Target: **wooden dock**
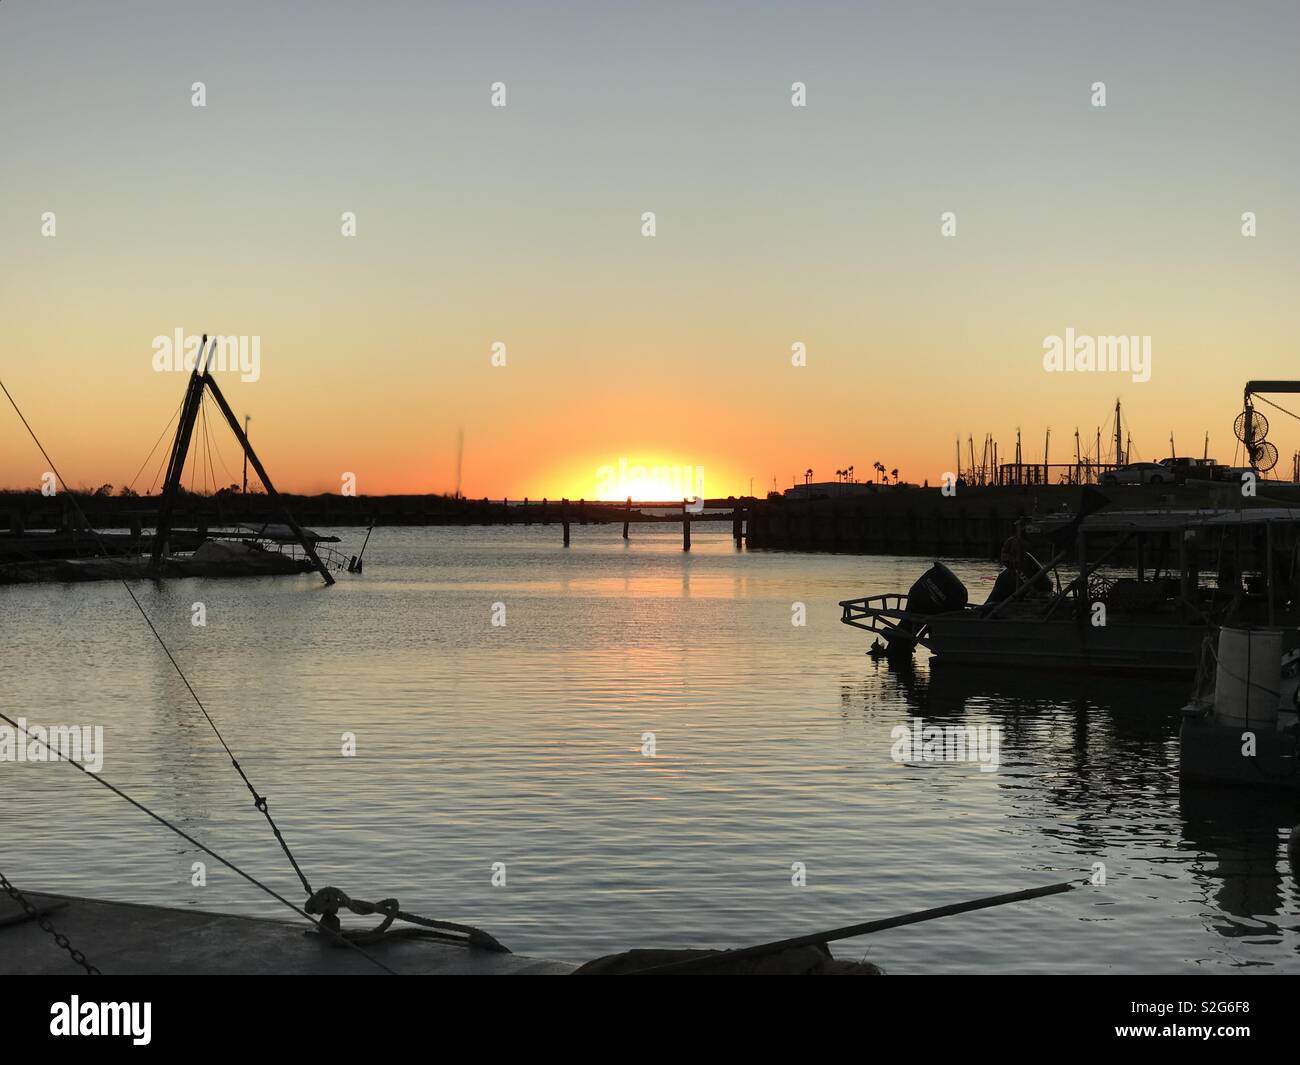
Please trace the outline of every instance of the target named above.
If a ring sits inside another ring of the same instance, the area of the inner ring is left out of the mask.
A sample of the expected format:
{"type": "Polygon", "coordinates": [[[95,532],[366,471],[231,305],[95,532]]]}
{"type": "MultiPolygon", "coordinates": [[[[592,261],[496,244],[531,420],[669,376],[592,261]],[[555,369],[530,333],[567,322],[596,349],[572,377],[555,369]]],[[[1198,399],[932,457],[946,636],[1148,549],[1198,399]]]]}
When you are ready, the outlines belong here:
{"type": "MultiPolygon", "coordinates": [[[[306,923],[214,913],[190,908],[171,908],[29,892],[24,895],[88,962],[107,975],[303,975],[384,974],[359,952],[312,934],[306,923]]],[[[434,975],[569,974],[575,967],[569,964],[451,944],[428,938],[390,937],[363,949],[397,974],[434,975]]],[[[50,935],[8,898],[0,897],[0,955],[5,973],[12,975],[70,975],[83,971],[50,935]]]]}

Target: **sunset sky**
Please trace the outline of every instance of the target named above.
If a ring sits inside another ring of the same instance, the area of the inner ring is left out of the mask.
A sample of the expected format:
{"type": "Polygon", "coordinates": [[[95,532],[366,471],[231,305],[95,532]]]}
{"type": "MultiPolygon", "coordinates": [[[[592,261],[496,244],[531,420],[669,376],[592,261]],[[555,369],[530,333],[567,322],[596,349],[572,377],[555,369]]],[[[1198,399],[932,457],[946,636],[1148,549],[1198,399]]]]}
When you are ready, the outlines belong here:
{"type": "MultiPolygon", "coordinates": [[[[349,471],[363,494],[452,490],[461,432],[466,495],[595,497],[602,465],[704,466],[708,495],[766,491],[811,467],[819,481],[850,464],[866,479],[875,460],[919,483],[953,468],[955,439],[994,433],[1008,458],[1019,425],[1035,461],[1050,425],[1055,460],[1070,458],[1076,425],[1089,441],[1121,397],[1140,458],[1164,458],[1172,430],[1182,451],[1232,460],[1231,427],[1247,377],[1299,377],[1300,9],[1293,3],[742,4],[51,3],[0,1],[0,375],[73,485],[129,482],[180,400],[185,376],[153,370],[153,338],[180,330],[260,337],[260,380],[218,377],[281,489],[336,492],[349,471]],[[1152,377],[1043,372],[1043,339],[1066,332],[1151,336],[1152,377]],[[807,84],[807,107],[791,106],[793,82],[807,84]],[[956,212],[956,236],[941,236],[941,215],[956,212]],[[492,83],[506,84],[506,107],[491,106],[492,83]],[[806,344],[807,366],[791,366],[793,343],[806,344]],[[656,212],[656,236],[641,235],[644,211],[656,212]],[[356,236],[341,235],[342,213],[355,212],[356,236]],[[1241,235],[1246,211],[1256,214],[1258,236],[1241,235]],[[192,106],[192,83],[202,81],[207,106],[192,106]],[[506,366],[490,363],[496,341],[506,344],[506,366]],[[1097,81],[1106,83],[1106,107],[1091,104],[1097,81]]],[[[36,487],[45,465],[8,405],[0,410],[0,487],[36,487]]],[[[1267,407],[1287,473],[1300,425],[1267,407]]]]}

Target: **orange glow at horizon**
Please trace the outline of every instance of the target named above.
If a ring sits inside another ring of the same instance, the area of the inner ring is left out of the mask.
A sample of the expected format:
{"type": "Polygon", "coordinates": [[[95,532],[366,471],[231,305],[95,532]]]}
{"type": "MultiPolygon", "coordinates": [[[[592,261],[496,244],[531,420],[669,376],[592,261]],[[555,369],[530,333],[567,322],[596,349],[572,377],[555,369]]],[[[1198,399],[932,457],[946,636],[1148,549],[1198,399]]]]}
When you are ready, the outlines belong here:
{"type": "MultiPolygon", "coordinates": [[[[0,375],[73,487],[148,490],[171,439],[146,459],[185,390],[185,375],[154,367],[154,340],[177,332],[258,338],[258,380],[225,373],[219,384],[280,491],[337,494],[354,476],[358,495],[448,493],[479,499],[693,497],[701,466],[706,498],[759,495],[852,467],[865,482],[878,462],[905,482],[934,484],[980,457],[988,433],[1009,464],[1020,432],[1025,463],[1064,463],[1107,442],[1118,395],[1138,459],[1157,460],[1177,449],[1235,465],[1232,429],[1246,379],[1298,377],[1294,163],[1294,33],[1241,33],[1231,9],[1199,12],[1196,63],[1169,51],[1167,18],[1127,15],[1110,55],[1127,79],[1111,110],[1092,107],[1078,71],[1095,63],[1096,42],[1064,18],[1042,49],[1043,23],[954,6],[951,56],[937,62],[931,15],[898,15],[896,33],[876,34],[869,9],[761,7],[752,40],[703,4],[694,46],[668,52],[645,44],[654,25],[676,42],[679,19],[614,18],[593,38],[587,14],[514,20],[489,12],[449,19],[428,5],[403,5],[363,49],[352,17],[310,27],[290,8],[184,5],[163,21],[145,5],[84,5],[77,34],[64,34],[53,5],[0,5],[0,88],[24,106],[0,110],[7,161],[0,211],[0,375]],[[1150,380],[1114,373],[1046,372],[1043,340],[1066,335],[1151,337],[1150,380]],[[209,109],[190,104],[194,35],[231,63],[209,109]],[[820,87],[797,109],[784,94],[788,45],[799,40],[820,87]],[[505,54],[520,65],[509,108],[490,107],[483,64],[505,54]],[[447,87],[426,79],[432,41],[447,87]],[[992,47],[1017,59],[990,66],[973,60],[992,47]],[[882,69],[906,91],[880,96],[882,69]],[[643,236],[642,212],[656,212],[656,235],[643,236]],[[950,236],[940,226],[947,211],[961,218],[950,236]]],[[[48,466],[0,395],[0,488],[38,489],[48,466]]],[[[226,425],[211,423],[213,483],[238,481],[243,459],[226,425]]],[[[1279,477],[1289,474],[1300,425],[1268,407],[1279,477]]]]}
{"type": "Polygon", "coordinates": [[[705,468],[701,465],[660,461],[640,462],[621,457],[617,464],[604,465],[596,471],[598,480],[595,499],[602,501],[620,501],[630,498],[636,501],[671,501],[704,498],[706,490],[705,468]]]}

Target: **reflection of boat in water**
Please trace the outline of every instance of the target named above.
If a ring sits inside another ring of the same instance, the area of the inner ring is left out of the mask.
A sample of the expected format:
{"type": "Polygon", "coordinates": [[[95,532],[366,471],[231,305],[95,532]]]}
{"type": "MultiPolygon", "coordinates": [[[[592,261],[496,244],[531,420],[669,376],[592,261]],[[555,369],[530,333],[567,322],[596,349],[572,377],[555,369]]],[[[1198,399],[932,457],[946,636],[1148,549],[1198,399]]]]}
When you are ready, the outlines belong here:
{"type": "Polygon", "coordinates": [[[1181,757],[1180,770],[1183,780],[1213,781],[1281,788],[1300,788],[1297,759],[1300,731],[1297,697],[1300,692],[1300,649],[1285,646],[1282,632],[1275,630],[1243,630],[1223,628],[1218,635],[1217,648],[1208,640],[1194,696],[1184,708],[1180,737],[1181,757]]]}
{"type": "Polygon", "coordinates": [[[909,655],[919,645],[942,661],[980,665],[1176,675],[1195,672],[1203,637],[1221,625],[1266,625],[1283,629],[1300,624],[1300,509],[1269,507],[1235,510],[1100,511],[1109,500],[1087,489],[1078,516],[1056,515],[1032,520],[1003,549],[1004,569],[986,604],[968,605],[966,587],[946,566],[937,562],[904,595],[895,593],[841,601],[843,623],[877,634],[889,655],[909,655]],[[1026,542],[1035,536],[1046,542],[1053,556],[1043,565],[1027,551],[1026,542]],[[1059,568],[1071,552],[1076,556],[1077,571],[1063,580],[1059,568]],[[1202,580],[1201,567],[1211,568],[1208,580],[1202,580]]]}
{"type": "MultiPolygon", "coordinates": [[[[931,713],[942,707],[956,712],[972,702],[979,705],[1003,704],[1015,710],[1032,710],[1082,704],[1118,712],[1123,717],[1129,711],[1147,710],[1140,715],[1128,714],[1144,722],[1151,721],[1150,706],[1157,705],[1169,708],[1168,717],[1172,720],[1181,699],[1186,699],[1186,683],[1176,678],[1156,677],[1143,686],[1141,695],[1136,697],[1131,678],[1114,674],[1075,674],[1067,685],[1062,685],[1058,670],[1033,668],[974,669],[933,657],[924,673],[924,704],[931,713]]],[[[918,690],[921,686],[913,681],[910,687],[918,690]]]]}
{"type": "MultiPolygon", "coordinates": [[[[1205,888],[1220,912],[1207,916],[1207,926],[1220,936],[1230,939],[1249,934],[1278,934],[1281,930],[1273,919],[1286,913],[1289,888],[1279,863],[1279,835],[1300,818],[1300,799],[1285,791],[1230,788],[1183,778],[1180,784],[1179,807],[1182,823],[1183,846],[1197,856],[1189,868],[1194,881],[1205,888]],[[1225,915],[1247,923],[1224,919],[1225,915]]],[[[1300,880],[1300,871],[1292,861],[1290,874],[1300,880]]]]}

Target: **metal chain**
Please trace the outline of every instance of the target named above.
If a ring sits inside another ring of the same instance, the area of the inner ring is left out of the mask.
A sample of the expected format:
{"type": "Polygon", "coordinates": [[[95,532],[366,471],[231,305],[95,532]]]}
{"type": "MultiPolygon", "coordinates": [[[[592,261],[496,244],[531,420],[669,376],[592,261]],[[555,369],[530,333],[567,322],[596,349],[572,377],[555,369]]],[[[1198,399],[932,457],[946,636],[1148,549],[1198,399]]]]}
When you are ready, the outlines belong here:
{"type": "Polygon", "coordinates": [[[10,881],[0,871],[0,884],[8,894],[31,918],[35,919],[40,928],[49,934],[60,948],[66,951],[75,962],[85,970],[88,975],[102,975],[100,970],[88,962],[83,953],[72,946],[67,937],[57,931],[47,919],[41,914],[36,909],[10,881]]]}

